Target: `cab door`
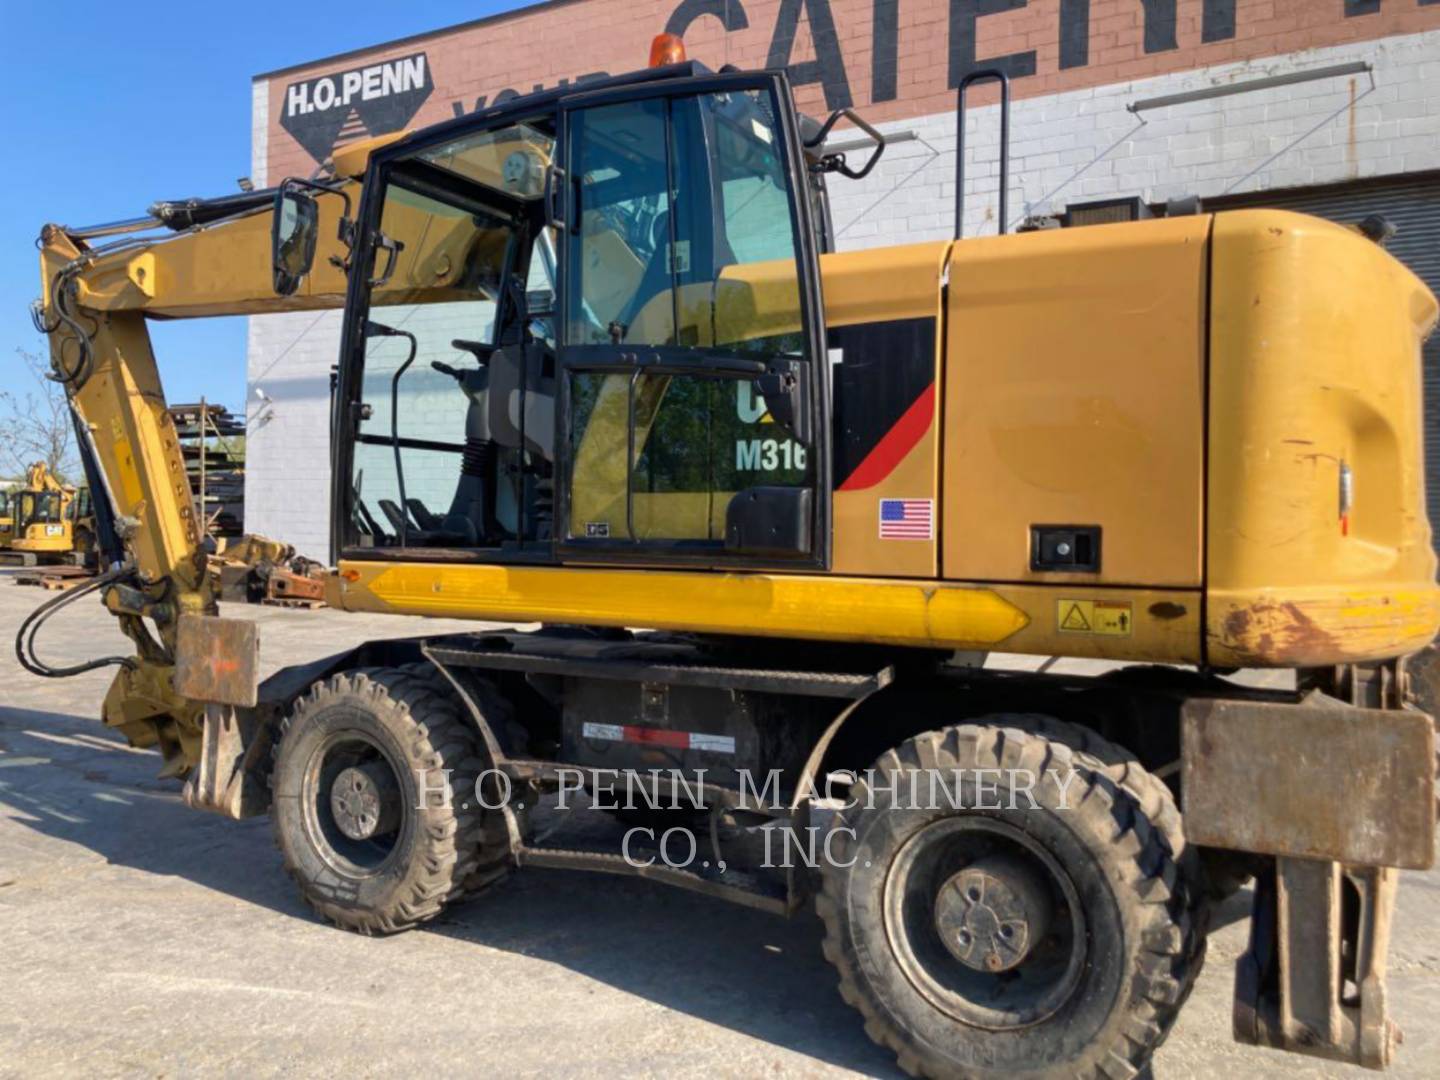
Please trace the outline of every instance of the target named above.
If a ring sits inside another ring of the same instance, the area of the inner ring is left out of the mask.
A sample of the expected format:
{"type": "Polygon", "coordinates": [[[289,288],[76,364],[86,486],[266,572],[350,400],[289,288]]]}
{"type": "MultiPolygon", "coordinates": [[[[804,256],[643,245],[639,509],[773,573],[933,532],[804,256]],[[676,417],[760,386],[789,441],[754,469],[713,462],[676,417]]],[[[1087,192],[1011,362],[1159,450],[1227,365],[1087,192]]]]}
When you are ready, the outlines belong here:
{"type": "Polygon", "coordinates": [[[774,77],[741,74],[584,95],[568,101],[561,117],[566,174],[555,195],[564,208],[561,253],[558,550],[567,561],[589,560],[821,568],[829,562],[828,374],[823,353],[823,316],[810,207],[788,88],[774,77]]]}

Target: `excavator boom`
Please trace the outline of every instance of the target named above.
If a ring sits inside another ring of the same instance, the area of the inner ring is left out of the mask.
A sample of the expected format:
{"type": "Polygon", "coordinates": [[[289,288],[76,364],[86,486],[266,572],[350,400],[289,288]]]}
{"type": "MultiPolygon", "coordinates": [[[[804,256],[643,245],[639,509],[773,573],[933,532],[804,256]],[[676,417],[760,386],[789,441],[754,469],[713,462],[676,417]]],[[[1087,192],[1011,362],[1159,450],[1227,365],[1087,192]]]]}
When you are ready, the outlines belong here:
{"type": "MultiPolygon", "coordinates": [[[[333,308],[344,304],[343,246],[327,250],[303,288],[286,298],[275,295],[270,267],[273,198],[260,207],[247,206],[234,216],[209,221],[190,203],[189,215],[202,219],[174,234],[132,236],[91,247],[94,232],[47,225],[41,235],[41,273],[44,289],[37,320],[48,338],[54,375],[65,387],[76,415],[81,454],[107,498],[111,536],[102,526],[100,541],[106,560],[121,566],[103,576],[104,601],[135,644],[137,655],[124,661],[106,700],[105,718],[139,746],[160,745],[170,773],[183,776],[197,759],[203,704],[177,685],[178,634],[187,615],[206,618],[192,625],[222,629],[196,511],[175,425],[169,414],[146,322],[151,317],[177,318],[333,308]]],[[[213,700],[252,703],[254,644],[237,655],[253,661],[227,683],[212,682],[207,693],[213,700]]],[[[337,237],[345,199],[338,193],[317,199],[328,237],[337,237]]],[[[215,656],[222,669],[236,658],[215,656]]]]}

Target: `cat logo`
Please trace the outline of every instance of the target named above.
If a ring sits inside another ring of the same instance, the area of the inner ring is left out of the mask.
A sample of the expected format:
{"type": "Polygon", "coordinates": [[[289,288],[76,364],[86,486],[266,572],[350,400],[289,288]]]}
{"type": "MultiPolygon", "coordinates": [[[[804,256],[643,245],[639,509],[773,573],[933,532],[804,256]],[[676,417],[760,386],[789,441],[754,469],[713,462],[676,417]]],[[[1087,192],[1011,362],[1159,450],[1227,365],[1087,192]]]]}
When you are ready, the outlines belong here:
{"type": "Polygon", "coordinates": [[[737,384],[737,416],[743,424],[773,423],[763,396],[757,392],[755,382],[740,380],[737,384]]]}

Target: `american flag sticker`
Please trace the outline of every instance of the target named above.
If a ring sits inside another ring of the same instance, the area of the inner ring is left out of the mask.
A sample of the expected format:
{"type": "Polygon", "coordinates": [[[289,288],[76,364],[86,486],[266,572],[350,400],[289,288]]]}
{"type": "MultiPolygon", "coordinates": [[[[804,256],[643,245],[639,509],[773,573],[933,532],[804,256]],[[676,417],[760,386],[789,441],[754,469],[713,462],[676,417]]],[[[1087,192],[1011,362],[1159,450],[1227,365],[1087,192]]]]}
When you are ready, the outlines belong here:
{"type": "Polygon", "coordinates": [[[879,539],[914,540],[934,540],[934,504],[932,499],[880,499],[879,504],[879,539]]]}

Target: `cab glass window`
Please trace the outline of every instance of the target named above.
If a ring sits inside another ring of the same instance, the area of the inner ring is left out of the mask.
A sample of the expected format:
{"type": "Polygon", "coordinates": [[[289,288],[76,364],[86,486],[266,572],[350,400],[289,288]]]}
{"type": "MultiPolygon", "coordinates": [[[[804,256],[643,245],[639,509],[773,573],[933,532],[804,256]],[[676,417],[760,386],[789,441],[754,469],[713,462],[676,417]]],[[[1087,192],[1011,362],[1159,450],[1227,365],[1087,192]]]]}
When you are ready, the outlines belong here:
{"type": "Polygon", "coordinates": [[[767,91],[749,90],[669,99],[657,98],[587,109],[576,114],[572,139],[578,236],[571,246],[571,271],[580,286],[571,292],[567,323],[569,345],[679,346],[763,355],[799,355],[801,323],[794,220],[771,98],[767,91]]]}
{"type": "Polygon", "coordinates": [[[555,239],[541,203],[554,151],[554,115],[486,130],[472,130],[387,163],[373,261],[358,375],[350,375],[357,399],[343,421],[351,426],[348,545],[376,548],[518,551],[528,543],[548,541],[551,529],[556,295],[555,239]]]}
{"type": "Polygon", "coordinates": [[[570,165],[574,181],[566,320],[569,398],[570,511],[567,534],[573,539],[717,545],[734,541],[737,505],[762,501],[793,519],[804,517],[815,474],[810,448],[786,428],[761,389],[761,377],[779,369],[800,380],[805,353],[798,274],[799,256],[782,136],[769,90],[744,90],[596,106],[572,113],[570,165]],[[660,360],[660,371],[635,364],[660,360]],[[598,369],[585,370],[592,354],[598,369]]]}
{"type": "MultiPolygon", "coordinates": [[[[368,545],[445,546],[469,546],[477,542],[457,517],[449,530],[444,524],[456,499],[465,447],[468,398],[458,374],[475,368],[477,355],[494,346],[497,304],[512,232],[507,222],[482,207],[396,183],[388,186],[381,227],[386,237],[403,245],[389,279],[373,291],[366,335],[360,412],[352,472],[355,522],[368,545]]],[[[383,272],[389,254],[381,249],[376,260],[383,272]]]]}

